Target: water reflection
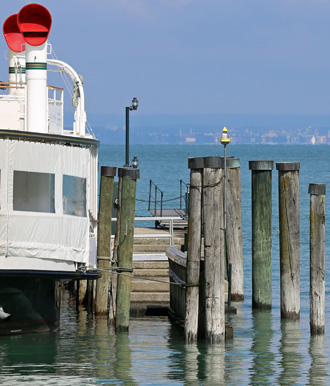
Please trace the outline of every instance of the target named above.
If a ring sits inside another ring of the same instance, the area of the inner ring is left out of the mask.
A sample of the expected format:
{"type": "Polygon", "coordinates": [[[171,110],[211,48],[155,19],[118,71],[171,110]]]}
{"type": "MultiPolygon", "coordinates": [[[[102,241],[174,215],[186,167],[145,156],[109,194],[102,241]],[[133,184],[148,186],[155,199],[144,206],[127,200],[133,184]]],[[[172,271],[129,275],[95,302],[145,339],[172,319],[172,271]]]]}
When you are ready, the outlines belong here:
{"type": "Polygon", "coordinates": [[[107,317],[98,317],[95,322],[95,334],[94,338],[96,342],[96,351],[94,366],[96,375],[100,380],[111,379],[115,378],[116,348],[117,343],[114,328],[109,328],[108,326],[107,317]]]}
{"type": "Polygon", "coordinates": [[[132,318],[129,333],[116,334],[113,328],[108,326],[106,318],[95,318],[82,307],[76,312],[75,303],[69,301],[65,294],[63,302],[61,328],[57,333],[1,337],[0,354],[0,363],[1,373],[9,386],[24,383],[36,385],[53,384],[68,385],[72,386],[84,384],[143,385],[149,384],[202,386],[215,385],[286,385],[301,384],[323,386],[329,384],[329,340],[326,335],[309,336],[308,317],[299,321],[280,320],[279,313],[259,310],[252,312],[250,306],[238,306],[238,314],[227,318],[234,327],[234,339],[226,342],[225,346],[208,344],[204,341],[189,345],[184,342],[182,329],[170,323],[166,317],[154,317],[132,318]]]}
{"type": "Polygon", "coordinates": [[[116,333],[115,348],[115,360],[114,367],[115,371],[114,372],[117,379],[122,381],[126,385],[136,385],[136,384],[131,375],[131,368],[132,364],[131,357],[131,350],[129,346],[129,336],[127,332],[116,333]]]}
{"type": "Polygon", "coordinates": [[[184,348],[185,354],[185,365],[184,378],[188,385],[189,384],[195,384],[198,380],[198,358],[200,353],[198,349],[197,344],[185,344],[184,348]]]}
{"type": "Polygon", "coordinates": [[[326,378],[328,375],[326,368],[327,362],[324,352],[324,342],[325,338],[324,334],[320,335],[315,335],[310,338],[309,353],[311,358],[311,362],[308,379],[309,380],[308,385],[315,385],[320,386],[328,384],[326,378]]]}
{"type": "Polygon", "coordinates": [[[251,352],[253,358],[250,379],[252,384],[273,385],[271,378],[275,373],[274,364],[275,355],[272,351],[272,340],[274,333],[272,326],[272,317],[271,310],[254,310],[252,314],[254,336],[252,341],[251,352]]]}
{"type": "Polygon", "coordinates": [[[280,342],[280,346],[279,351],[281,356],[280,360],[281,372],[278,378],[279,385],[288,385],[299,384],[300,377],[303,371],[302,367],[303,359],[300,349],[301,330],[300,329],[300,320],[295,320],[297,321],[281,319],[281,326],[282,336],[280,342]]]}
{"type": "Polygon", "coordinates": [[[217,344],[209,344],[204,341],[200,341],[196,344],[185,344],[183,338],[183,331],[180,332],[177,326],[171,326],[169,344],[170,360],[171,364],[169,378],[182,381],[186,385],[226,385],[225,360],[225,356],[226,350],[223,345],[217,344]]]}
{"type": "Polygon", "coordinates": [[[53,365],[55,359],[58,353],[58,347],[56,334],[52,333],[41,333],[39,334],[27,335],[9,336],[1,337],[0,356],[0,366],[2,375],[27,375],[35,368],[39,368],[39,373],[55,373],[56,371],[53,365]]]}
{"type": "Polygon", "coordinates": [[[207,349],[205,353],[205,369],[204,380],[203,385],[226,385],[225,376],[225,348],[221,345],[208,345],[207,349]]]}

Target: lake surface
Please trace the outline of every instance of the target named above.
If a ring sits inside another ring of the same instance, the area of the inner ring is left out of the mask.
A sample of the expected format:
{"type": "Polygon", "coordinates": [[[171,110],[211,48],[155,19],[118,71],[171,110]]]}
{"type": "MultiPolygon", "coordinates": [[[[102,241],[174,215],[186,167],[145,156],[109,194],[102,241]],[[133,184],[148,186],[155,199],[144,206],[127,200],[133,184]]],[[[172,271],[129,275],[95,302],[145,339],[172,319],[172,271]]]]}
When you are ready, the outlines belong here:
{"type": "MultiPolygon", "coordinates": [[[[291,146],[233,145],[227,146],[227,155],[241,159],[242,208],[245,297],[244,303],[232,303],[237,309],[237,315],[226,315],[234,330],[234,340],[226,342],[225,347],[203,343],[185,345],[180,327],[170,323],[167,317],[131,318],[129,333],[115,334],[112,328],[108,327],[105,319],[96,319],[81,307],[78,313],[68,291],[64,291],[60,330],[50,334],[36,334],[23,336],[1,337],[0,362],[1,383],[11,385],[22,383],[38,385],[107,385],[281,385],[330,385],[330,311],[329,263],[327,270],[326,299],[326,334],[310,338],[309,325],[309,200],[308,187],[309,183],[329,184],[330,180],[330,146],[291,146]],[[273,231],[273,306],[271,311],[253,312],[251,305],[251,173],[247,166],[249,160],[273,160],[273,227],[278,228],[278,207],[277,184],[278,173],[275,168],[275,162],[300,161],[301,279],[301,321],[281,321],[280,314],[279,254],[278,233],[273,231]]],[[[223,155],[223,146],[151,146],[131,146],[131,156],[136,155],[140,161],[141,178],[137,181],[137,216],[146,215],[150,178],[164,191],[164,200],[179,197],[179,180],[189,182],[188,157],[223,155]]],[[[100,165],[121,167],[126,159],[124,146],[106,146],[100,148],[100,165]]],[[[328,242],[326,248],[326,259],[330,259],[328,242]]],[[[329,206],[327,201],[326,210],[329,219],[329,206]]],[[[176,201],[169,201],[169,206],[173,206],[176,201]]],[[[329,226],[326,231],[329,240],[329,226]]]]}

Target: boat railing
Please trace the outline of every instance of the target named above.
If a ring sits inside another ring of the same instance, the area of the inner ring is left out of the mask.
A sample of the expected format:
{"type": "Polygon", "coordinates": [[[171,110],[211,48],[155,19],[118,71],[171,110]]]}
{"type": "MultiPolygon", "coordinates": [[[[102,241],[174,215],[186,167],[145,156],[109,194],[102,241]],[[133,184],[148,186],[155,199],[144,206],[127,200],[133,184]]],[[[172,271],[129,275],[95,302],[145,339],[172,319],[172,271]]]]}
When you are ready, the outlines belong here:
{"type": "MultiPolygon", "coordinates": [[[[64,116],[63,118],[64,111],[63,107],[64,105],[63,92],[64,92],[63,88],[55,87],[47,84],[48,94],[48,111],[49,121],[48,132],[54,134],[58,134],[62,135],[64,133],[63,126],[64,116]]],[[[4,82],[0,82],[0,90],[11,90],[8,94],[1,95],[0,101],[8,102],[9,101],[18,101],[22,103],[26,100],[26,83],[4,82]],[[17,90],[17,93],[13,92],[12,90],[17,90]]],[[[6,128],[14,130],[21,130],[26,131],[26,103],[23,111],[16,105],[16,112],[14,109],[11,111],[12,119],[6,123],[6,128]],[[19,120],[23,124],[18,125],[19,120]]],[[[2,108],[7,110],[7,105],[2,108]]],[[[70,135],[69,130],[66,134],[70,135]]]]}
{"type": "Polygon", "coordinates": [[[64,89],[48,85],[48,105],[49,127],[49,133],[56,134],[63,134],[65,130],[63,129],[64,115],[63,108],[64,104],[63,93],[64,89]]]}
{"type": "Polygon", "coordinates": [[[26,85],[26,83],[22,83],[4,82],[0,82],[0,88],[1,90],[12,89],[12,88],[17,89],[24,89],[26,85]]]}
{"type": "MultiPolygon", "coordinates": [[[[169,246],[173,246],[174,244],[174,221],[178,219],[175,217],[170,216],[168,217],[154,216],[152,217],[148,216],[146,217],[135,217],[135,222],[144,221],[142,222],[153,221],[151,222],[158,221],[167,221],[169,225],[167,229],[163,229],[162,232],[157,231],[155,232],[138,233],[138,234],[134,233],[134,238],[168,238],[169,240],[169,246]]],[[[116,222],[118,218],[112,218],[112,222],[116,222]]]]}

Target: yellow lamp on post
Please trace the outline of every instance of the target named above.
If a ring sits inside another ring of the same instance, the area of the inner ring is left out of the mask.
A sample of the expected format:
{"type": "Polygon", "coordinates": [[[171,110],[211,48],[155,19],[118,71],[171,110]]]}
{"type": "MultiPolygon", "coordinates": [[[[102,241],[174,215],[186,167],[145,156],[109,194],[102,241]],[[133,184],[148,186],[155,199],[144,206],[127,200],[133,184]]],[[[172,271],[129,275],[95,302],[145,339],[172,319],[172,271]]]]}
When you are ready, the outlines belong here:
{"type": "Polygon", "coordinates": [[[220,144],[226,145],[230,143],[231,141],[229,137],[228,131],[226,127],[224,127],[223,130],[220,141],[222,143],[220,144]]]}
{"type": "Polygon", "coordinates": [[[223,219],[224,239],[225,259],[227,267],[228,290],[228,305],[230,308],[231,304],[231,264],[228,264],[227,243],[227,236],[226,232],[227,226],[227,221],[226,216],[227,218],[226,197],[226,170],[227,166],[226,157],[226,147],[231,141],[229,137],[228,131],[226,127],[224,127],[222,133],[220,141],[221,144],[224,145],[224,169],[223,182],[224,180],[223,187],[223,219]]]}

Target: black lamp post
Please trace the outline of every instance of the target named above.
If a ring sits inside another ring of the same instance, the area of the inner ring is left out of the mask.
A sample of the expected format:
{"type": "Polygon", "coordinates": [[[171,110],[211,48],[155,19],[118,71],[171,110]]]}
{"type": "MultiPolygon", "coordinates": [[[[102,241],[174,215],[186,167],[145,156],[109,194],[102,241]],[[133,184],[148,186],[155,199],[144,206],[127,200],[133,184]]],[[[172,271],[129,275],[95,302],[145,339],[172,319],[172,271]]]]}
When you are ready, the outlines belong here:
{"type": "Polygon", "coordinates": [[[137,98],[134,97],[132,101],[132,105],[130,107],[126,107],[126,138],[125,145],[126,143],[125,159],[125,163],[124,167],[129,167],[129,111],[132,110],[137,110],[138,106],[138,102],[137,98]]]}

